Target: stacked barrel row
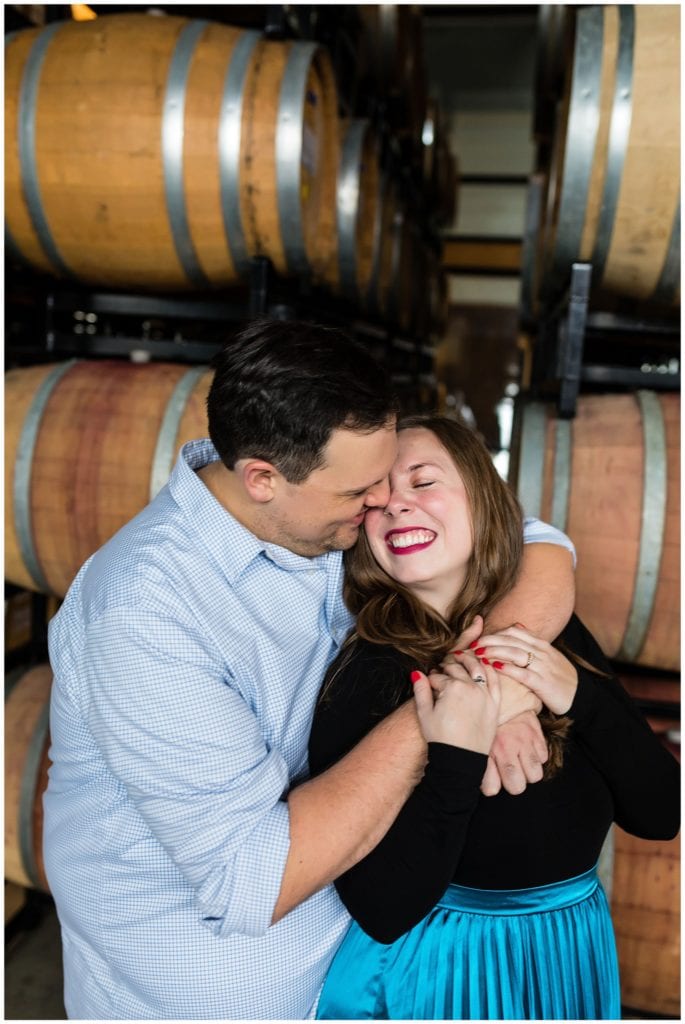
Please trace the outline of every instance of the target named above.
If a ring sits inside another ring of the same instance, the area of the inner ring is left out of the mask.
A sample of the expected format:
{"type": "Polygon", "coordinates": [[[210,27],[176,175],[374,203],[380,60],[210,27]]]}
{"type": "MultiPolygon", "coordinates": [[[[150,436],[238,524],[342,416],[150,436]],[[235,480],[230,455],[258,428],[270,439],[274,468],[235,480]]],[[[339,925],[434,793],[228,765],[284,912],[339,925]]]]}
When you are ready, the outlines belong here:
{"type": "Polygon", "coordinates": [[[592,262],[593,294],[665,309],[680,303],[680,5],[623,5],[545,7],[538,66],[538,104],[535,121],[539,171],[544,187],[536,248],[525,271],[534,300],[543,304],[555,301],[568,285],[573,261],[592,262]]]}
{"type": "MultiPolygon", "coordinates": [[[[40,271],[91,286],[142,291],[197,291],[226,288],[248,279],[253,258],[266,256],[281,277],[306,277],[406,329],[431,328],[442,313],[424,302],[426,293],[440,291],[440,267],[389,170],[375,129],[369,120],[340,120],[337,88],[328,51],[313,42],[267,40],[258,31],[172,16],[124,14],[103,16],[88,22],[60,22],[10,35],[5,48],[6,86],[5,214],[9,253],[40,271]],[[412,290],[410,268],[417,265],[437,286],[412,290]]],[[[427,146],[426,193],[440,203],[440,185],[448,176],[442,135],[427,146]]]]}
{"type": "MultiPolygon", "coordinates": [[[[570,285],[573,263],[591,264],[589,308],[623,316],[623,331],[608,338],[597,331],[584,338],[583,360],[589,364],[607,359],[618,366],[605,379],[621,388],[621,367],[655,363],[661,362],[669,349],[662,336],[630,326],[672,316],[680,301],[680,12],[678,5],[548,6],[542,9],[535,120],[538,163],[528,212],[538,225],[535,238],[528,245],[522,283],[524,312],[531,324],[539,320],[539,344],[556,329],[554,316],[570,285]]],[[[583,394],[583,371],[574,419],[561,418],[553,406],[533,401],[520,406],[512,477],[527,512],[552,522],[570,535],[577,548],[577,610],[613,660],[625,689],[647,709],[652,727],[677,757],[680,753],[680,400],[678,392],[648,390],[583,394]]],[[[620,961],[622,1002],[629,1016],[680,1016],[679,842],[649,842],[614,829],[607,845],[612,908],[620,961]]]]}
{"type": "MultiPolygon", "coordinates": [[[[679,758],[680,751],[680,395],[645,390],[627,394],[580,395],[574,419],[561,419],[553,406],[531,401],[520,410],[512,481],[527,514],[536,515],[565,531],[576,545],[576,609],[609,657],[615,660],[622,683],[630,694],[650,710],[650,725],[679,758]]],[[[678,1015],[680,993],[679,842],[651,842],[632,837],[615,827],[612,839],[612,906],[621,968],[623,1004],[633,1010],[678,1015]]]]}

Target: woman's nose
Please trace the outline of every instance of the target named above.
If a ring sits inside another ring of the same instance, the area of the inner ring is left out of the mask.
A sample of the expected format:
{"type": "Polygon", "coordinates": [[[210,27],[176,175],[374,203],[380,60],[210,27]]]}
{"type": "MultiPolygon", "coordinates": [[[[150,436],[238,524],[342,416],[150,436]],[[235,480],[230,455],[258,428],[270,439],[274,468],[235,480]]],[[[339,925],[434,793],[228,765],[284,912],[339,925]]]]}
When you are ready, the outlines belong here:
{"type": "Polygon", "coordinates": [[[406,495],[396,490],[391,490],[390,496],[388,502],[383,511],[385,515],[394,516],[411,510],[411,504],[406,495]]]}

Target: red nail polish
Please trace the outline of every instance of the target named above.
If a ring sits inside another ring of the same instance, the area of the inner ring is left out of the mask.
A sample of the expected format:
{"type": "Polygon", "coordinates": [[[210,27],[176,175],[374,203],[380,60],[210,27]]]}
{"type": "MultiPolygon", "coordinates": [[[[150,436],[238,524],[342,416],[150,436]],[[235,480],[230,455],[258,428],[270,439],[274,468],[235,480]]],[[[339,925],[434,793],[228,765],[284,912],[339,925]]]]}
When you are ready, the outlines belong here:
{"type": "Polygon", "coordinates": [[[414,684],[421,678],[421,673],[417,671],[412,671],[410,675],[410,679],[413,685],[414,684]]]}
{"type": "Polygon", "coordinates": [[[492,663],[493,667],[499,670],[501,670],[504,666],[504,664],[500,661],[495,661],[492,663]]]}
{"type": "Polygon", "coordinates": [[[480,647],[476,648],[475,653],[478,656],[483,655],[486,649],[485,647],[480,647]]]}
{"type": "Polygon", "coordinates": [[[476,647],[479,641],[475,640],[469,644],[469,649],[472,649],[476,647]]]}
{"type": "Polygon", "coordinates": [[[459,650],[455,650],[454,649],[453,654],[458,655],[462,655],[463,653],[463,651],[459,650]]]}
{"type": "Polygon", "coordinates": [[[490,663],[488,659],[484,657],[482,657],[481,660],[483,664],[490,665],[490,663]]]}

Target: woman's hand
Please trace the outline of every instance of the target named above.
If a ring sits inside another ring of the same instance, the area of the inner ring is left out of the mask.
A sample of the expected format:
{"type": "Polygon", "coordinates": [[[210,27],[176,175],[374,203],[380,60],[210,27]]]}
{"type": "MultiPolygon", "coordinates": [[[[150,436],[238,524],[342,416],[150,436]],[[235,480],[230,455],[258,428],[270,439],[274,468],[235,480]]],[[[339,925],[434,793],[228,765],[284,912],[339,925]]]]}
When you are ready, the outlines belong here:
{"type": "MultiPolygon", "coordinates": [[[[542,709],[542,701],[527,687],[508,676],[500,674],[501,696],[498,724],[501,725],[512,720],[527,711],[532,711],[537,714],[542,709]]],[[[453,651],[447,655],[440,668],[443,675],[451,675],[455,664],[465,667],[473,678],[475,668],[479,663],[478,657],[468,648],[473,641],[477,640],[480,646],[483,623],[482,616],[476,616],[473,622],[460,636],[453,651]]],[[[434,691],[440,687],[430,676],[434,691]]],[[[482,663],[487,666],[489,659],[485,658],[482,663]]]]}
{"type": "Polygon", "coordinates": [[[536,637],[518,623],[495,634],[481,636],[475,643],[474,653],[498,671],[521,683],[537,695],[546,707],[555,714],[562,715],[569,711],[574,699],[578,683],[577,670],[568,658],[546,641],[536,637]]]}
{"type": "Polygon", "coordinates": [[[500,697],[500,684],[495,671],[487,666],[480,666],[473,679],[464,668],[460,668],[461,677],[431,672],[431,681],[421,672],[412,673],[417,713],[421,730],[427,742],[441,742],[485,754],[489,753],[497,727],[500,697]],[[436,683],[437,697],[433,695],[432,680],[436,683]]]}

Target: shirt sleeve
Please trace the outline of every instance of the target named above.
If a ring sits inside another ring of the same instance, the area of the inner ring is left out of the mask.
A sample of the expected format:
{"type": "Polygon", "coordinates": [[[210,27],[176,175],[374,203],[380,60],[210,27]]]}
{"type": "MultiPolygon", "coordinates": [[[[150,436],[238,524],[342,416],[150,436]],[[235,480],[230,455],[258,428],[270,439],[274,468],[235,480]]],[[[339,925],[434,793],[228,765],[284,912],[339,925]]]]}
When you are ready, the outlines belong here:
{"type": "Polygon", "coordinates": [[[564,547],[571,552],[574,568],[577,560],[575,546],[568,536],[556,528],[544,522],[532,517],[525,517],[524,522],[524,543],[550,543],[564,547]]]}
{"type": "MultiPolygon", "coordinates": [[[[378,942],[391,943],[421,920],[431,910],[453,878],[466,837],[469,823],[480,797],[479,787],[488,761],[485,755],[444,744],[430,743],[425,774],[382,841],[368,855],[334,882],[344,905],[365,932],[378,942]]],[[[391,710],[396,702],[409,696],[408,674],[401,658],[386,649],[360,644],[359,653],[335,675],[335,688],[328,700],[316,710],[310,741],[310,767],[315,773],[342,756],[391,710]]]]}
{"type": "Polygon", "coordinates": [[[240,694],[240,680],[228,678],[207,643],[189,626],[144,610],[112,609],[87,628],[84,663],[88,665],[90,702],[84,710],[88,724],[109,768],[167,854],[195,891],[200,919],[217,935],[236,933],[252,936],[262,935],[270,925],[289,849],[289,815],[284,797],[288,786],[287,766],[277,748],[267,745],[253,712],[240,694]]]}
{"type": "Polygon", "coordinates": [[[573,650],[609,676],[600,676],[582,667],[578,668],[579,682],[576,694],[568,715],[572,719],[576,741],[603,776],[611,791],[614,802],[614,820],[625,831],[644,839],[671,839],[678,833],[680,820],[680,770],[678,762],[659,740],[635,703],[616,678],[611,675],[611,668],[596,642],[575,615],[563,636],[573,650]]]}

